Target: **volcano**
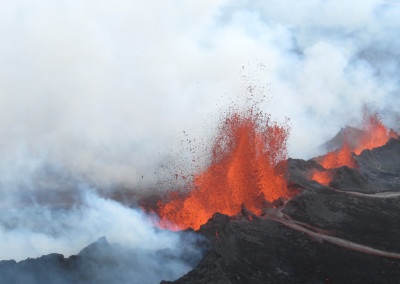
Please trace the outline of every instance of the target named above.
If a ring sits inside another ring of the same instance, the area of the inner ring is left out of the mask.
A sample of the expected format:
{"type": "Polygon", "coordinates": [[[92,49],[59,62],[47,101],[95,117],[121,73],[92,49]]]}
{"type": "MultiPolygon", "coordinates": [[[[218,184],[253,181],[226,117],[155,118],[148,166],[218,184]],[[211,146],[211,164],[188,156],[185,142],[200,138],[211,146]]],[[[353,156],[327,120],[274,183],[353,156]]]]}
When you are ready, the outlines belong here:
{"type": "MultiPolygon", "coordinates": [[[[263,202],[255,205],[250,202],[234,203],[239,209],[233,214],[228,211],[222,212],[216,211],[194,231],[190,226],[184,226],[185,231],[200,237],[195,245],[205,253],[201,256],[192,253],[190,247],[185,248],[185,258],[193,269],[175,281],[162,281],[161,283],[354,283],[397,283],[400,278],[400,173],[400,139],[388,129],[387,141],[382,145],[349,154],[356,166],[340,165],[326,169],[320,162],[323,156],[308,160],[294,159],[276,160],[269,165],[273,181],[282,177],[282,168],[285,172],[285,190],[269,198],[260,183],[252,184],[249,201],[253,200],[254,196],[263,198],[263,202]],[[311,178],[315,172],[328,172],[330,179],[328,183],[321,183],[311,178]]],[[[109,244],[104,237],[84,249],[77,255],[66,258],[58,253],[18,262],[12,261],[0,261],[0,283],[145,283],[135,277],[135,271],[147,269],[141,266],[142,249],[120,253],[121,247],[109,244]]],[[[277,145],[273,140],[259,137],[253,119],[230,117],[241,123],[232,133],[236,142],[224,152],[223,159],[214,159],[220,165],[228,164],[234,169],[243,169],[239,159],[247,168],[256,161],[259,153],[267,153],[254,146],[262,138],[266,146],[282,145],[282,139],[277,145]],[[251,160],[240,160],[240,149],[245,149],[251,160]]],[[[347,127],[326,144],[331,152],[343,149],[344,137],[352,137],[352,141],[366,137],[367,130],[347,127]]],[[[178,204],[178,213],[188,195],[183,194],[170,198],[174,203],[165,203],[154,202],[155,206],[162,204],[178,204]]],[[[216,173],[208,167],[198,178],[207,180],[206,194],[210,189],[210,173],[216,173]]],[[[163,262],[168,263],[178,258],[173,251],[162,251],[163,262]]],[[[283,129],[267,121],[266,127],[276,133],[286,133],[283,129]]],[[[225,181],[221,186],[227,186],[226,171],[217,172],[218,181],[225,181]]],[[[255,175],[243,176],[238,185],[243,186],[255,175]]],[[[251,173],[261,173],[256,167],[251,173]]],[[[236,189],[232,186],[230,194],[236,189]]]]}
{"type": "Polygon", "coordinates": [[[263,216],[257,216],[243,207],[240,213],[234,216],[229,216],[217,213],[197,232],[203,235],[211,242],[211,248],[197,267],[186,275],[172,283],[397,283],[400,278],[400,248],[398,240],[400,236],[400,143],[398,139],[391,138],[385,145],[369,150],[365,150],[353,156],[360,168],[354,169],[344,166],[332,170],[332,180],[329,187],[308,178],[311,172],[323,168],[313,159],[307,161],[288,158],[288,167],[289,173],[288,186],[300,192],[280,207],[265,208],[263,216]]]}

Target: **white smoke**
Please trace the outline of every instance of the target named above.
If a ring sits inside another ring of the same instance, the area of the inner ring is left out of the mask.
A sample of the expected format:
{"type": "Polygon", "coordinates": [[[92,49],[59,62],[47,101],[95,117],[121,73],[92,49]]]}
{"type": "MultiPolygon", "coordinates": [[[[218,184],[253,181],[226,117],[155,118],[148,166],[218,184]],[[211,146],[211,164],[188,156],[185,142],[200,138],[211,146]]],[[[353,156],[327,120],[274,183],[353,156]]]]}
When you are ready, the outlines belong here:
{"type": "Polygon", "coordinates": [[[400,6],[397,1],[250,1],[209,1],[199,4],[174,1],[168,3],[129,1],[51,1],[41,0],[34,3],[23,1],[4,1],[0,17],[0,33],[3,43],[0,47],[0,127],[2,154],[10,158],[23,146],[33,159],[44,159],[61,164],[73,174],[81,174],[97,184],[120,184],[134,187],[143,176],[152,182],[154,171],[162,158],[179,145],[178,141],[183,130],[191,130],[194,137],[199,137],[207,128],[205,124],[214,125],[217,111],[228,101],[234,100],[243,95],[240,85],[241,66],[248,68],[248,76],[269,87],[270,107],[266,110],[279,120],[284,116],[292,118],[292,135],[290,141],[290,155],[297,157],[309,157],[317,146],[343,126],[356,121],[364,102],[374,103],[379,110],[398,109],[397,93],[399,61],[397,56],[399,44],[396,34],[399,23],[400,6]],[[266,67],[260,70],[258,62],[266,67]]]}
{"type": "MultiPolygon", "coordinates": [[[[104,199],[95,194],[88,189],[82,189],[82,198],[80,203],[68,209],[52,208],[48,206],[38,205],[9,208],[0,208],[0,232],[1,244],[0,259],[14,259],[18,261],[33,257],[39,257],[45,254],[60,253],[67,257],[73,254],[77,254],[87,245],[94,242],[101,236],[106,236],[109,242],[117,244],[115,251],[121,262],[128,261],[124,265],[126,272],[135,279],[142,279],[140,283],[157,283],[167,278],[173,280],[179,277],[193,268],[188,262],[194,263],[199,260],[202,253],[201,248],[195,244],[201,239],[192,233],[183,232],[179,233],[161,230],[153,226],[150,217],[137,210],[126,207],[115,201],[104,199]],[[165,260],[166,251],[173,252],[174,259],[165,260]],[[137,263],[131,263],[134,267],[129,267],[129,261],[136,261],[136,257],[141,260],[137,263]],[[132,254],[127,258],[128,252],[132,254]]],[[[113,279],[111,274],[119,272],[113,271],[115,267],[107,271],[97,271],[93,277],[98,277],[103,272],[109,279],[113,279]]],[[[1,283],[6,280],[0,276],[1,283]]],[[[57,273],[55,270],[48,273],[57,273]]],[[[33,281],[28,283],[38,283],[33,281]]]]}

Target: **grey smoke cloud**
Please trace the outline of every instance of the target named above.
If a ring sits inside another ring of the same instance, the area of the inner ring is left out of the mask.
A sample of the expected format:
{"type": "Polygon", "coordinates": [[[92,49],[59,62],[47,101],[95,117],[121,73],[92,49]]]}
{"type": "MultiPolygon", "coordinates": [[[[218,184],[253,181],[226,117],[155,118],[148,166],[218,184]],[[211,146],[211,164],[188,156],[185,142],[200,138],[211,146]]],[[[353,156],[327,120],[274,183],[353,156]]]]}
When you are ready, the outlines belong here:
{"type": "MultiPolygon", "coordinates": [[[[174,280],[190,270],[199,260],[202,254],[202,249],[196,243],[200,241],[200,237],[192,233],[184,232],[173,232],[161,230],[152,225],[154,221],[137,209],[126,207],[115,201],[102,198],[86,189],[82,193],[81,202],[71,208],[63,209],[40,205],[25,207],[2,209],[0,216],[0,237],[2,241],[0,259],[14,259],[18,261],[33,257],[39,257],[44,254],[61,253],[66,257],[78,254],[85,246],[96,241],[99,236],[107,236],[108,241],[114,244],[113,257],[114,261],[121,262],[119,268],[114,266],[107,271],[94,267],[85,273],[94,279],[113,279],[119,283],[129,283],[133,280],[142,283],[158,283],[162,280],[174,280]],[[126,279],[127,275],[131,278],[126,279]],[[120,281],[116,279],[125,279],[120,281]]],[[[35,276],[34,271],[26,271],[22,269],[21,273],[35,276]]],[[[36,277],[26,283],[39,283],[36,277]]],[[[47,273],[58,273],[54,268],[47,273]]],[[[14,275],[15,279],[21,279],[20,275],[14,275]]],[[[67,279],[61,279],[59,283],[64,283],[67,279]]],[[[0,276],[0,283],[6,280],[0,276]]],[[[104,261],[99,254],[99,262],[104,261]]],[[[44,272],[37,272],[38,276],[44,272]]]]}
{"type": "MultiPolygon", "coordinates": [[[[75,253],[86,244],[103,235],[112,240],[140,243],[130,231],[130,222],[113,226],[105,215],[123,214],[122,219],[142,220],[140,213],[99,197],[84,199],[84,207],[79,207],[82,184],[91,184],[99,192],[111,192],[118,187],[128,188],[132,193],[143,194],[147,188],[157,187],[155,180],[167,178],[160,166],[179,164],[180,169],[192,169],[191,155],[182,132],[186,130],[202,158],[208,156],[202,152],[213,133],[221,109],[232,102],[242,103],[246,84],[251,83],[264,90],[270,98],[262,108],[278,121],[290,116],[292,129],[289,144],[289,156],[307,159],[317,154],[318,147],[346,124],[356,125],[360,123],[361,109],[366,102],[374,104],[390,127],[398,128],[400,51],[400,40],[397,34],[400,26],[400,5],[398,1],[339,1],[335,0],[291,1],[192,1],[57,1],[43,0],[33,1],[2,1],[0,12],[0,190],[1,229],[0,259],[32,257],[50,252],[75,253]],[[54,209],[55,205],[69,208],[67,213],[54,209]],[[50,233],[39,221],[48,219],[50,233]],[[82,226],[72,226],[74,219],[80,219],[82,226]]],[[[154,234],[146,222],[137,221],[146,230],[143,234],[174,244],[173,236],[154,234]]]]}
{"type": "Polygon", "coordinates": [[[161,231],[152,226],[152,220],[136,209],[132,209],[112,200],[104,199],[93,193],[84,192],[80,203],[70,208],[53,208],[47,205],[34,205],[3,210],[0,221],[0,233],[2,237],[4,248],[0,253],[0,259],[16,259],[20,260],[30,256],[35,257],[53,252],[59,252],[68,256],[78,252],[86,245],[97,240],[101,236],[107,236],[109,241],[116,242],[129,247],[139,247],[145,249],[151,248],[155,249],[177,247],[178,238],[174,233],[167,231],[161,231]]]}

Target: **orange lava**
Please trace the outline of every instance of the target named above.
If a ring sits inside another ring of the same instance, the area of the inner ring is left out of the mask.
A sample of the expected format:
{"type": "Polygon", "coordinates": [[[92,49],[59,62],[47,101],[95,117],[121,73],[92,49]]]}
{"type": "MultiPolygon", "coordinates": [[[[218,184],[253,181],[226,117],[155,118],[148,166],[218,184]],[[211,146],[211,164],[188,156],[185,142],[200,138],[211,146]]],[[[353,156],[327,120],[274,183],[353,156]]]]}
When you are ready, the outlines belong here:
{"type": "Polygon", "coordinates": [[[279,125],[271,122],[269,116],[264,116],[250,111],[245,114],[234,113],[229,115],[223,123],[212,149],[210,165],[202,172],[195,175],[191,190],[184,196],[174,193],[170,196],[170,200],[166,202],[158,202],[157,212],[160,217],[160,226],[169,229],[181,229],[192,228],[196,230],[217,212],[229,215],[237,214],[243,204],[254,213],[261,214],[266,201],[271,202],[280,198],[288,197],[287,184],[285,177],[287,152],[286,143],[288,136],[288,127],[279,125]]]}
{"type": "MultiPolygon", "coordinates": [[[[349,141],[345,135],[343,138],[342,147],[333,152],[329,152],[318,161],[325,169],[332,169],[344,166],[357,169],[358,165],[352,154],[353,153],[359,155],[364,149],[372,149],[384,145],[391,138],[397,138],[398,134],[392,130],[388,130],[379,117],[378,113],[369,111],[364,108],[364,116],[363,131],[361,137],[355,141],[349,141]],[[356,145],[352,147],[349,145],[355,145],[356,145]]],[[[329,185],[332,177],[329,171],[314,171],[312,174],[312,179],[324,185],[329,185]]]]}
{"type": "Polygon", "coordinates": [[[390,138],[398,138],[398,134],[392,130],[388,130],[386,126],[382,122],[377,113],[368,114],[370,113],[364,113],[364,130],[365,130],[364,134],[361,138],[361,143],[352,151],[356,154],[359,155],[363,150],[368,149],[372,149],[377,147],[382,146],[387,143],[390,138]]]}
{"type": "Polygon", "coordinates": [[[351,168],[356,168],[357,164],[355,160],[351,154],[352,150],[346,141],[339,150],[333,152],[329,152],[329,153],[325,155],[319,163],[326,169],[330,169],[337,168],[341,166],[347,166],[351,168]]]}
{"type": "Polygon", "coordinates": [[[315,182],[316,181],[321,184],[328,186],[332,178],[331,173],[327,171],[314,171],[312,174],[312,178],[315,182]]]}

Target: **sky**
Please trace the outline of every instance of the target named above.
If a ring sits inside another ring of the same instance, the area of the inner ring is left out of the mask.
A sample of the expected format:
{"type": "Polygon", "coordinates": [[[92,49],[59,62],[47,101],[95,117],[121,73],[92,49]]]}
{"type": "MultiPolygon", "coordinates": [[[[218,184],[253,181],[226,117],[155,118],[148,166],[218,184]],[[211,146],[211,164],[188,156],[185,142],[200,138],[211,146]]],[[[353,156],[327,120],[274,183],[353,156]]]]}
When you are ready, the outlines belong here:
{"type": "MultiPolygon", "coordinates": [[[[313,0],[305,1],[283,0],[216,0],[192,1],[62,0],[56,1],[0,0],[2,8],[0,12],[0,180],[0,208],[11,215],[11,208],[20,208],[28,204],[37,212],[45,212],[43,203],[49,208],[59,192],[74,192],[74,197],[62,201],[70,205],[77,202],[89,210],[96,208],[99,197],[87,201],[85,188],[90,187],[95,192],[111,191],[115,188],[126,188],[140,195],[148,188],[155,188],[177,168],[189,171],[194,167],[187,139],[191,140],[196,156],[207,157],[206,150],[217,127],[222,112],[232,104],[242,104],[249,86],[253,86],[258,94],[267,98],[260,108],[279,123],[290,117],[289,157],[308,159],[321,153],[318,147],[333,136],[345,125],[361,125],[361,109],[366,103],[377,109],[388,126],[398,129],[400,50],[400,1],[354,0],[313,0]]],[[[21,259],[56,250],[65,254],[77,253],[76,249],[89,241],[89,237],[80,238],[74,245],[69,245],[72,237],[55,224],[54,229],[60,237],[57,247],[45,243],[33,251],[16,252],[15,257],[21,259]]],[[[19,230],[10,230],[3,219],[0,223],[0,235],[11,240],[20,240],[20,224],[27,235],[36,233],[37,220],[32,218],[35,226],[21,225],[21,220],[30,215],[29,209],[21,211],[14,226],[19,230]]],[[[92,229],[90,235],[82,228],[82,236],[90,236],[94,240],[106,231],[102,225],[92,229]]],[[[0,259],[13,257],[0,246],[0,259]]],[[[124,238],[122,234],[110,239],[117,242],[124,238]]],[[[76,208],[67,214],[76,216],[76,208]]],[[[45,239],[50,235],[45,232],[40,232],[45,239]]]]}

